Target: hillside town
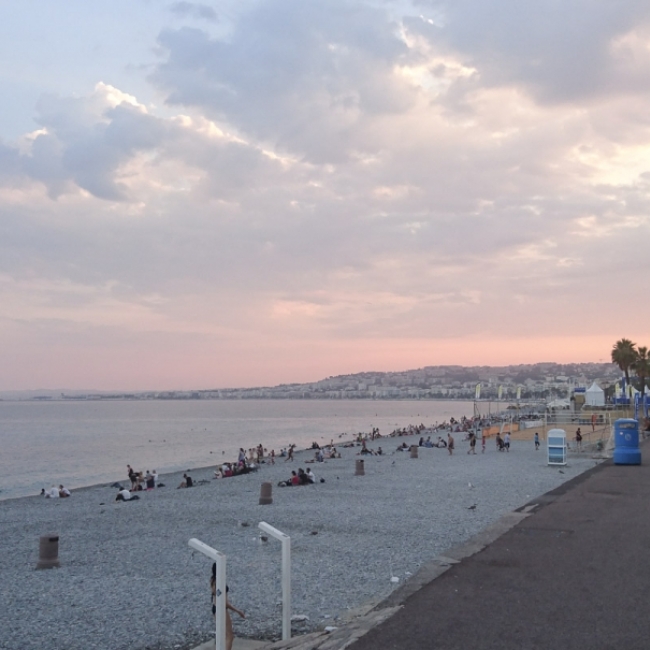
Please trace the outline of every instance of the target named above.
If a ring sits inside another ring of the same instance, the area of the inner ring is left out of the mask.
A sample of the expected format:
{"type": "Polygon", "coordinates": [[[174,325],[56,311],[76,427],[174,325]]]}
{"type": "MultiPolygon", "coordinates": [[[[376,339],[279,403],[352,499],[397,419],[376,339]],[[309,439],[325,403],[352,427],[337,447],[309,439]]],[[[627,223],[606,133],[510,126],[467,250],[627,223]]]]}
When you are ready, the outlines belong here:
{"type": "Polygon", "coordinates": [[[29,399],[76,399],[99,400],[130,399],[136,400],[219,399],[403,399],[475,399],[478,384],[481,399],[511,401],[516,399],[529,400],[567,399],[577,390],[583,389],[595,382],[604,390],[607,397],[613,396],[616,382],[621,379],[621,372],[617,365],[605,362],[565,364],[549,362],[498,367],[490,366],[432,366],[396,372],[367,372],[329,377],[315,382],[284,384],[272,387],[230,388],[182,391],[158,391],[131,393],[69,392],[32,395],[29,399]]]}

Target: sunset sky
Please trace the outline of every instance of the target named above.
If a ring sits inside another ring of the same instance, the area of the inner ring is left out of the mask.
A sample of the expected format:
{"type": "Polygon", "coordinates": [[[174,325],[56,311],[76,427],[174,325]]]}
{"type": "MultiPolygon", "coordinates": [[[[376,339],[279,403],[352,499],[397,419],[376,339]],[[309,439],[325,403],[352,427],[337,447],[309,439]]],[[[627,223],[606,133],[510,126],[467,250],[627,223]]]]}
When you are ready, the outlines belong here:
{"type": "Polygon", "coordinates": [[[649,1],[390,0],[227,0],[203,3],[142,0],[3,0],[0,29],[0,390],[48,388],[127,390],[251,386],[315,380],[331,375],[371,370],[396,370],[442,364],[485,365],[607,360],[613,343],[622,336],[650,346],[650,5],[649,1]]]}

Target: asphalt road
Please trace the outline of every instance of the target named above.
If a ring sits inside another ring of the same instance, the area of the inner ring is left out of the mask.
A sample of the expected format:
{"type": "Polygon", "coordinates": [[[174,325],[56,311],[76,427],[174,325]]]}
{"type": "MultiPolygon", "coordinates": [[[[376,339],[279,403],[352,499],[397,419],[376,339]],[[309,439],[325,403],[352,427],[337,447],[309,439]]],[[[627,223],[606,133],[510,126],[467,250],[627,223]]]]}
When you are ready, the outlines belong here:
{"type": "MultiPolygon", "coordinates": [[[[650,464],[635,466],[615,466],[609,461],[543,497],[531,515],[476,555],[467,558],[408,598],[402,610],[351,645],[351,650],[425,649],[446,650],[551,650],[650,650],[650,464]]],[[[643,454],[650,454],[650,446],[646,445],[643,454]]]]}

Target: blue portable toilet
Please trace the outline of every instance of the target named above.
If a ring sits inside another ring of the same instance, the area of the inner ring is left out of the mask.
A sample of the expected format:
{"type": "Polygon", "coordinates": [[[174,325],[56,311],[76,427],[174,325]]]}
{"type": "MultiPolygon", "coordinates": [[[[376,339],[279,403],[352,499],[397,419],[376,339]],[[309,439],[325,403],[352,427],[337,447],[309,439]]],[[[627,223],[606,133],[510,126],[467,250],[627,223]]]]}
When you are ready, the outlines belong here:
{"type": "Polygon", "coordinates": [[[613,459],[616,465],[641,465],[641,454],[639,446],[639,430],[638,421],[634,419],[623,418],[615,421],[614,426],[614,439],[615,446],[613,459]]]}

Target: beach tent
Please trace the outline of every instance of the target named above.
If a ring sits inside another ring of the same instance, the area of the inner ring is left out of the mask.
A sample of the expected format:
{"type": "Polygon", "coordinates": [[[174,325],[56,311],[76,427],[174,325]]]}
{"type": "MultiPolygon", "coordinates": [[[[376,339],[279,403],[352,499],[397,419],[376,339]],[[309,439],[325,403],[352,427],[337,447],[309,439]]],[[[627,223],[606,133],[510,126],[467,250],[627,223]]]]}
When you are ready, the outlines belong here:
{"type": "Polygon", "coordinates": [[[589,406],[605,406],[605,395],[603,390],[594,382],[586,391],[585,396],[585,404],[589,406]]]}

